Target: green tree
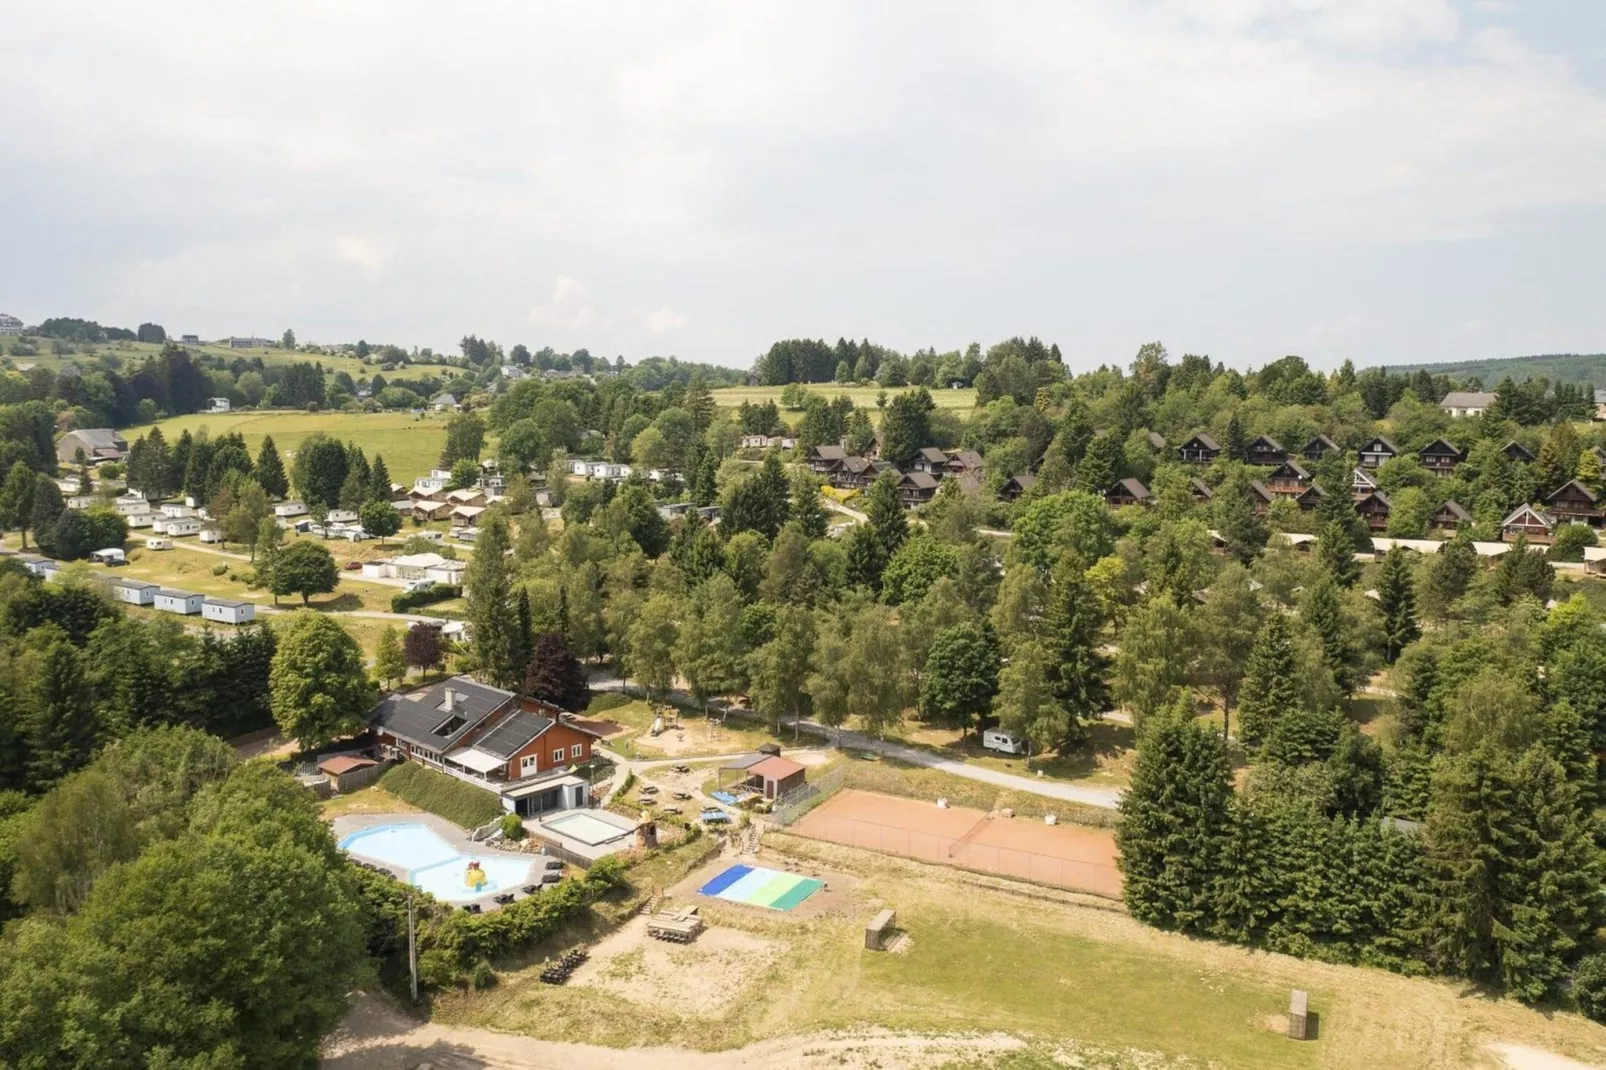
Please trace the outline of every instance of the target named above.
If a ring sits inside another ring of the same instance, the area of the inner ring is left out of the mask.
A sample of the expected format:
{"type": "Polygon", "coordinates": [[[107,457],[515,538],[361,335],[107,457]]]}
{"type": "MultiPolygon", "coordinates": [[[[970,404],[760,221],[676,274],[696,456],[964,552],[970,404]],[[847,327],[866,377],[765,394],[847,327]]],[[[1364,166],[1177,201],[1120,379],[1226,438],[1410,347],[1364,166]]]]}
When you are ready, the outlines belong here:
{"type": "Polygon", "coordinates": [[[1195,651],[1190,616],[1178,602],[1168,597],[1151,597],[1132,612],[1122,630],[1120,648],[1114,666],[1113,699],[1131,712],[1139,729],[1150,716],[1173,705],[1180,690],[1190,677],[1195,651]]]}
{"type": "Polygon", "coordinates": [[[901,469],[910,464],[919,450],[932,442],[930,414],[937,406],[924,386],[901,393],[892,399],[884,411],[881,428],[882,446],[882,457],[901,469]]]}
{"type": "Polygon", "coordinates": [[[999,689],[1000,654],[996,637],[985,622],[966,621],[937,633],[931,645],[919,695],[919,711],[922,718],[939,724],[958,726],[968,732],[974,720],[988,711],[999,689]]]}
{"type": "Polygon", "coordinates": [[[923,529],[905,540],[892,555],[882,573],[882,596],[888,603],[895,604],[920,601],[935,582],[942,577],[955,578],[959,569],[959,548],[939,542],[923,529]]]}
{"type": "Polygon", "coordinates": [[[1378,598],[1383,617],[1382,637],[1385,659],[1391,664],[1395,662],[1404,648],[1417,639],[1420,633],[1416,618],[1416,604],[1414,583],[1405,551],[1396,545],[1386,556],[1378,580],[1378,598]]]}
{"type": "Polygon", "coordinates": [[[882,562],[889,561],[908,536],[908,523],[902,503],[897,492],[898,476],[893,472],[883,472],[874,482],[863,498],[862,507],[868,519],[867,527],[880,550],[882,562]]]}
{"type": "Polygon", "coordinates": [[[1266,743],[1281,719],[1300,706],[1299,685],[1288,617],[1275,612],[1268,616],[1249,654],[1239,709],[1239,737],[1246,747],[1257,748],[1266,743]]]}
{"type": "Polygon", "coordinates": [[[806,470],[801,468],[793,473],[790,482],[791,498],[790,517],[808,539],[825,538],[829,530],[829,514],[824,504],[820,481],[806,470]]]}
{"type": "Polygon", "coordinates": [[[276,599],[283,595],[299,594],[307,606],[312,593],[333,593],[340,580],[340,570],[329,550],[320,543],[305,539],[300,539],[273,554],[269,586],[276,599]]]}
{"type": "Polygon", "coordinates": [[[393,687],[406,675],[407,665],[401,641],[401,634],[395,626],[388,626],[381,632],[375,656],[375,672],[381,682],[393,687]]]}
{"type": "Polygon", "coordinates": [[[1319,638],[1324,662],[1332,673],[1335,681],[1344,693],[1352,692],[1359,681],[1357,656],[1349,637],[1338,594],[1338,589],[1331,576],[1324,572],[1315,583],[1308,588],[1300,605],[1300,617],[1319,638]]]}
{"type": "Polygon", "coordinates": [[[1478,571],[1478,559],[1469,534],[1463,530],[1442,546],[1439,553],[1432,558],[1423,592],[1423,604],[1429,614],[1442,621],[1449,617],[1453,604],[1466,593],[1478,571]]]}
{"type": "Polygon", "coordinates": [[[253,473],[259,485],[272,499],[282,499],[289,493],[289,482],[281,459],[271,434],[264,437],[258,455],[253,473]]]}
{"type": "Polygon", "coordinates": [[[1221,739],[1194,719],[1191,701],[1184,698],[1149,721],[1140,740],[1130,785],[1119,805],[1122,818],[1116,834],[1125,903],[1133,916],[1149,924],[1185,932],[1205,932],[1216,917],[1213,891],[1222,874],[1224,850],[1232,823],[1231,771],[1221,739]]]}
{"type": "Polygon", "coordinates": [[[628,655],[626,663],[631,674],[643,684],[649,697],[662,698],[668,694],[675,673],[675,655],[679,626],[679,616],[675,600],[664,594],[655,594],[644,602],[628,631],[628,655]]]}
{"type": "Polygon", "coordinates": [[[508,552],[510,539],[507,521],[498,508],[483,514],[473,557],[465,573],[466,616],[471,626],[473,656],[489,682],[498,687],[512,687],[520,680],[525,666],[513,663],[515,647],[515,608],[512,601],[512,579],[508,552]]]}
{"type": "Polygon", "coordinates": [[[889,608],[872,604],[860,610],[855,617],[845,665],[848,682],[847,697],[849,710],[858,715],[865,732],[879,734],[884,740],[886,729],[900,722],[905,703],[899,653],[900,635],[889,608]]]}
{"type": "Polygon", "coordinates": [[[258,583],[272,589],[272,581],[273,563],[277,558],[284,534],[275,517],[266,517],[259,523],[256,537],[252,544],[252,559],[256,566],[255,570],[258,583]]]}
{"type": "Polygon", "coordinates": [[[20,709],[28,781],[35,790],[43,790],[89,762],[100,740],[102,728],[90,698],[82,654],[60,629],[47,626],[30,634],[30,648],[23,654],[19,677],[21,682],[20,709]]]}
{"type": "Polygon", "coordinates": [[[37,544],[48,554],[54,554],[54,530],[57,521],[65,510],[65,503],[59,489],[54,481],[40,474],[36,478],[28,526],[34,530],[37,544]]]}
{"type": "Polygon", "coordinates": [[[750,679],[750,698],[754,708],[767,716],[777,730],[784,715],[790,715],[795,721],[801,718],[805,704],[811,652],[815,644],[815,627],[812,613],[801,604],[781,604],[775,611],[773,638],[748,654],[747,669],[750,679]]]}
{"type": "Polygon", "coordinates": [[[1070,491],[1034,500],[1016,516],[1010,528],[1015,536],[1013,551],[1017,559],[1046,575],[1050,572],[1066,550],[1074,550],[1086,561],[1096,561],[1114,551],[1114,529],[1110,512],[1101,497],[1084,491],[1070,491]]]}
{"type": "Polygon", "coordinates": [[[534,637],[523,687],[524,695],[551,703],[564,710],[575,712],[583,710],[589,702],[590,691],[583,669],[569,644],[560,632],[544,632],[534,637]]]}
{"type": "Polygon", "coordinates": [[[1046,627],[1046,645],[1054,661],[1050,681],[1055,699],[1068,716],[1068,733],[1064,743],[1076,742],[1083,737],[1085,723],[1098,718],[1108,705],[1108,693],[1104,678],[1108,663],[1100,651],[1103,613],[1091,588],[1087,582],[1081,560],[1075,553],[1067,553],[1055,568],[1050,585],[1046,627]]]}
{"type": "Polygon", "coordinates": [[[775,538],[788,519],[790,490],[784,469],[776,452],[770,450],[758,472],[735,482],[726,491],[721,524],[727,535],[743,531],[755,531],[771,541],[775,538]]]}
{"type": "Polygon", "coordinates": [[[346,479],[349,462],[346,450],[339,441],[318,432],[305,439],[297,450],[293,467],[294,483],[303,500],[309,505],[320,504],[329,509],[338,506],[340,490],[346,479]]]}
{"type": "Polygon", "coordinates": [[[717,574],[693,591],[681,623],[674,651],[674,659],[694,699],[706,709],[712,696],[735,691],[745,683],[745,651],[740,623],[742,604],[740,593],[729,575],[717,574]]]}
{"type": "Polygon", "coordinates": [[[382,499],[371,499],[362,506],[359,512],[359,519],[364,532],[369,535],[378,538],[382,547],[385,539],[396,534],[400,530],[401,519],[399,514],[389,501],[382,499]]]}
{"type": "Polygon", "coordinates": [[[1255,501],[1248,470],[1235,466],[1217,490],[1213,502],[1216,527],[1230,555],[1246,566],[1264,550],[1268,536],[1265,524],[1255,510],[1255,501]]]}
{"type": "Polygon", "coordinates": [[[1231,713],[1243,682],[1248,660],[1262,626],[1262,613],[1260,603],[1247,570],[1235,563],[1225,567],[1207,592],[1204,603],[1197,615],[1195,634],[1201,639],[1200,664],[1200,681],[1215,688],[1221,696],[1223,708],[1223,734],[1229,734],[1231,713]]]}
{"type": "Polygon", "coordinates": [[[1318,533],[1317,556],[1319,562],[1338,585],[1345,588],[1352,587],[1360,577],[1361,567],[1355,559],[1357,549],[1349,524],[1334,521],[1323,525],[1318,533]]]}
{"type": "Polygon", "coordinates": [[[477,463],[485,442],[486,428],[483,420],[476,412],[458,412],[449,417],[445,424],[446,437],[439,463],[440,467],[450,469],[457,461],[466,459],[477,463]]]}
{"type": "Polygon", "coordinates": [[[307,748],[317,748],[361,730],[377,698],[368,678],[361,649],[335,618],[302,609],[289,615],[278,630],[278,645],[272,661],[269,677],[272,712],[281,731],[307,748]]]}
{"type": "Polygon", "coordinates": [[[1013,646],[1009,660],[1000,673],[998,693],[993,702],[992,711],[1002,727],[1028,742],[1031,753],[1039,753],[1059,745],[1070,733],[1070,717],[1054,696],[1051,679],[1053,667],[1052,657],[1046,647],[1034,639],[1026,639],[1013,646]]]}

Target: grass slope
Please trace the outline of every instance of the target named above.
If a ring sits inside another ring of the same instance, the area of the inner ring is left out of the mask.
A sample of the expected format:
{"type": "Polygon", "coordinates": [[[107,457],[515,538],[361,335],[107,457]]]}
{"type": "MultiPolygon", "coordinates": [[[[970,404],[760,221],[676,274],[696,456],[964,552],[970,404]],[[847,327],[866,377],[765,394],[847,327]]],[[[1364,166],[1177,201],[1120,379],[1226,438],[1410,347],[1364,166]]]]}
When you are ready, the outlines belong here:
{"type": "MultiPolygon", "coordinates": [[[[253,456],[265,436],[272,435],[288,470],[292,459],[288,456],[309,436],[318,431],[340,439],[357,441],[371,458],[376,453],[383,456],[392,479],[404,483],[426,473],[436,464],[445,441],[445,417],[432,414],[416,417],[404,412],[357,413],[243,410],[224,414],[194,414],[169,418],[158,423],[166,440],[171,444],[187,429],[194,435],[204,428],[213,437],[232,432],[241,434],[253,456]]],[[[149,424],[124,431],[130,442],[147,431],[149,424]]]]}
{"type": "MultiPolygon", "coordinates": [[[[303,362],[320,363],[329,374],[344,370],[354,378],[369,377],[380,370],[378,364],[365,364],[355,357],[313,354],[301,351],[288,351],[275,347],[236,349],[223,346],[185,344],[184,348],[192,353],[218,357],[228,362],[238,359],[251,360],[260,358],[265,366],[275,366],[303,362]]],[[[90,351],[58,356],[49,352],[50,339],[40,338],[35,341],[41,351],[38,355],[14,357],[16,361],[55,370],[68,363],[82,363],[104,355],[116,356],[122,360],[126,369],[133,370],[148,356],[160,353],[162,345],[134,342],[107,343],[89,347],[90,351]]],[[[448,379],[456,370],[447,365],[418,363],[385,373],[386,379],[412,379],[432,375],[448,379]]]]}
{"type": "Polygon", "coordinates": [[[435,814],[468,830],[499,819],[505,811],[496,795],[410,761],[395,766],[384,774],[378,782],[379,787],[412,805],[435,814]]]}
{"type": "Polygon", "coordinates": [[[1517,381],[1544,376],[1554,382],[1606,384],[1606,353],[1541,355],[1464,362],[1429,364],[1389,365],[1386,370],[1395,374],[1425,370],[1435,375],[1443,374],[1458,378],[1477,376],[1487,389],[1491,389],[1507,375],[1517,381]]]}

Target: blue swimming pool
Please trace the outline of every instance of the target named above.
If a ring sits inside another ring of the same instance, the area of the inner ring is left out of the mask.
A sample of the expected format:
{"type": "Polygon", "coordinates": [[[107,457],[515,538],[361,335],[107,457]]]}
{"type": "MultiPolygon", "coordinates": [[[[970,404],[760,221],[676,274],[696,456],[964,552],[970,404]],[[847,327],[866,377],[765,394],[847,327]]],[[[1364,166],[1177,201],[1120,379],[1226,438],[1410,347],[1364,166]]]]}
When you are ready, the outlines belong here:
{"type": "Polygon", "coordinates": [[[404,870],[406,881],[445,902],[465,902],[493,894],[512,891],[531,882],[532,862],[511,856],[460,852],[429,827],[420,822],[379,825],[349,834],[340,840],[340,847],[354,856],[404,870]],[[478,862],[487,879],[477,888],[470,885],[467,877],[470,861],[478,862]]]}

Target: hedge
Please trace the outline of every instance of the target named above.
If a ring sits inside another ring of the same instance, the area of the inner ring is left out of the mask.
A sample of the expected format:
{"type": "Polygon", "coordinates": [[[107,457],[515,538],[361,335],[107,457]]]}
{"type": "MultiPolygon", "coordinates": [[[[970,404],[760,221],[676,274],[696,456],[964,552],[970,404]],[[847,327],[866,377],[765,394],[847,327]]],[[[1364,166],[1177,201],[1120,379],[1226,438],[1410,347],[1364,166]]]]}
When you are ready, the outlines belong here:
{"type": "Polygon", "coordinates": [[[601,713],[630,704],[634,699],[628,695],[618,692],[602,692],[592,699],[585,712],[589,715],[601,713]]]}
{"type": "Polygon", "coordinates": [[[461,597],[464,589],[460,586],[432,583],[412,590],[399,593],[391,598],[391,612],[402,613],[415,608],[456,598],[461,597]]]}
{"type": "Polygon", "coordinates": [[[499,820],[506,811],[495,794],[456,779],[409,760],[392,767],[377,781],[381,787],[409,803],[469,830],[499,820]]]}

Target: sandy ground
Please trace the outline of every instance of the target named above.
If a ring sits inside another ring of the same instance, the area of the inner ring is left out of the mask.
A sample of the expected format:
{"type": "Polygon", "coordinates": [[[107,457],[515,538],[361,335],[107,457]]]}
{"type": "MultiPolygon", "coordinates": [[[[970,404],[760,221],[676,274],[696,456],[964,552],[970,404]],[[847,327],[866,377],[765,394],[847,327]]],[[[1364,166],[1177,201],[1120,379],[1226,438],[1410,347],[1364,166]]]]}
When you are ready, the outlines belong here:
{"type": "Polygon", "coordinates": [[[747,932],[719,926],[704,929],[691,944],[680,945],[657,940],[647,935],[645,918],[637,917],[593,947],[590,959],[571,975],[570,986],[589,987],[638,1003],[662,1006],[679,1013],[700,1016],[718,1016],[725,1011],[780,947],[773,942],[747,932]]]}
{"type": "Polygon", "coordinates": [[[716,1053],[699,1053],[677,1048],[612,1049],[598,1046],[564,1043],[470,1028],[449,1028],[413,1021],[381,996],[361,994],[342,1028],[325,1045],[323,1066],[331,1070],[519,1070],[638,1070],[642,1067],[693,1070],[916,1070],[956,1059],[1005,1053],[1023,1047],[1020,1040],[1000,1033],[945,1036],[911,1036],[887,1032],[779,1038],[745,1048],[716,1053]]]}
{"type": "Polygon", "coordinates": [[[1582,1062],[1539,1049],[1510,1043],[1497,1043],[1489,1045],[1489,1050],[1504,1061],[1504,1066],[1510,1070],[1599,1070],[1602,1064],[1582,1062]]]}
{"type": "Polygon", "coordinates": [[[242,760],[268,757],[272,758],[287,757],[295,752],[296,747],[293,741],[285,740],[275,729],[267,729],[237,737],[229,742],[242,760]]]}

